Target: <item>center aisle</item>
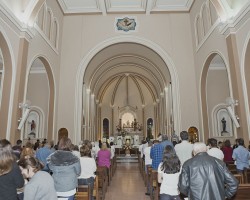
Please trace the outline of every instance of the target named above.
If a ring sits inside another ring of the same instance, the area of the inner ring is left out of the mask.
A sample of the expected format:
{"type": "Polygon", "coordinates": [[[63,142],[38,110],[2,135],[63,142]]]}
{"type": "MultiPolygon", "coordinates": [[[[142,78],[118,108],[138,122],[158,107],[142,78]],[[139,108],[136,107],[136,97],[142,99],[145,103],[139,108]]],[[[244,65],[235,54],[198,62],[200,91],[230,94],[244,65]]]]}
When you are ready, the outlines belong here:
{"type": "Polygon", "coordinates": [[[111,182],[110,186],[108,186],[108,190],[105,196],[105,200],[150,200],[150,197],[145,195],[146,189],[141,175],[139,171],[138,163],[117,163],[117,168],[115,174],[112,179],[111,182]]]}

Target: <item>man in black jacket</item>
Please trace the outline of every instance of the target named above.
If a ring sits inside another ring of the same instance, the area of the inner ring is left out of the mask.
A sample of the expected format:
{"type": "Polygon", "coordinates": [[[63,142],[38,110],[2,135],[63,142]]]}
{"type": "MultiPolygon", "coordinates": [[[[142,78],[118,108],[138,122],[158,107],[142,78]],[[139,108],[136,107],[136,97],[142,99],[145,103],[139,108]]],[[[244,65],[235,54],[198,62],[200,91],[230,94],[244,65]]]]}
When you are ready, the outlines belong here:
{"type": "Polygon", "coordinates": [[[238,183],[237,179],[233,176],[226,166],[224,162],[216,158],[212,157],[207,154],[207,146],[203,143],[195,143],[193,147],[193,151],[194,157],[186,161],[183,165],[181,174],[180,174],[178,186],[181,193],[189,197],[189,199],[196,200],[223,200],[226,198],[231,198],[236,192],[238,187],[238,183]]]}

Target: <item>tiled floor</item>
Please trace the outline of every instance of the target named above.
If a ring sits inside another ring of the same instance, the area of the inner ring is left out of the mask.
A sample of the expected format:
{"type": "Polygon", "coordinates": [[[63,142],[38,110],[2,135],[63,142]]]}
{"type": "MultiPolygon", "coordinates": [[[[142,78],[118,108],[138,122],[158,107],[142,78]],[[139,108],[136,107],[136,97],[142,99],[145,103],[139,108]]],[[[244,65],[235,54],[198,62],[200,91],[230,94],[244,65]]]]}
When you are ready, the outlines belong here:
{"type": "Polygon", "coordinates": [[[145,195],[146,189],[141,175],[139,171],[138,163],[119,163],[118,162],[117,167],[115,174],[112,179],[110,186],[108,186],[108,190],[105,196],[105,200],[150,200],[150,197],[145,195]]]}

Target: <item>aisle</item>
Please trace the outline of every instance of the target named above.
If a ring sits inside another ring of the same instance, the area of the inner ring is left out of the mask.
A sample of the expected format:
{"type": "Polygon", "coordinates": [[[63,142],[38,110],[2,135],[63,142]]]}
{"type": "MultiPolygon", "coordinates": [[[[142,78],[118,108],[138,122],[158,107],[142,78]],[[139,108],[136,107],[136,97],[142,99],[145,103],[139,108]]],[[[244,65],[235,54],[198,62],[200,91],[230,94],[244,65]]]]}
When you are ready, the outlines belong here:
{"type": "Polygon", "coordinates": [[[115,174],[112,179],[111,183],[105,196],[105,200],[150,200],[150,197],[145,195],[146,189],[141,175],[139,171],[138,164],[139,163],[119,163],[118,162],[117,167],[115,174]]]}

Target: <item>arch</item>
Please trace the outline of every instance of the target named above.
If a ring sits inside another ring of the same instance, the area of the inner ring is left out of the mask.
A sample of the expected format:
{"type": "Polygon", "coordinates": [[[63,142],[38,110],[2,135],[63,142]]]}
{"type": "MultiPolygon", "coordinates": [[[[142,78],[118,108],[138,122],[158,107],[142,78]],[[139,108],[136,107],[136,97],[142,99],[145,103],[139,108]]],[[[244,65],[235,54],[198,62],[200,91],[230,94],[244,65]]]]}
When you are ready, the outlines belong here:
{"type": "Polygon", "coordinates": [[[225,58],[220,52],[216,51],[214,51],[209,54],[205,60],[202,71],[201,70],[200,88],[200,92],[201,110],[201,117],[203,128],[202,135],[205,142],[208,139],[209,131],[208,116],[209,118],[207,107],[207,99],[206,86],[208,70],[211,62],[216,55],[218,55],[221,57],[225,64],[226,70],[227,68],[227,73],[229,85],[229,92],[231,97],[232,95],[232,89],[230,72],[229,65],[225,58]]]}
{"type": "Polygon", "coordinates": [[[44,32],[46,36],[47,36],[49,40],[51,40],[52,28],[53,17],[53,13],[51,9],[52,8],[47,7],[46,11],[45,22],[45,27],[44,32]]]}
{"type": "MultiPolygon", "coordinates": [[[[44,128],[45,122],[44,118],[45,120],[45,115],[43,111],[40,107],[34,106],[30,106],[30,114],[32,111],[37,113],[39,117],[39,123],[38,123],[39,125],[38,136],[41,138],[47,137],[44,134],[44,128]]],[[[24,134],[22,130],[21,134],[21,138],[25,139],[24,138],[24,134]]],[[[27,121],[25,124],[26,126],[27,121]]]]}
{"type": "Polygon", "coordinates": [[[53,21],[52,30],[51,37],[51,41],[55,48],[58,49],[59,32],[59,24],[56,18],[54,16],[53,21]]]}
{"type": "Polygon", "coordinates": [[[25,10],[24,16],[25,22],[26,22],[31,26],[33,26],[35,22],[35,20],[41,8],[46,1],[47,0],[33,0],[32,2],[31,0],[28,6],[25,10]]]}
{"type": "Polygon", "coordinates": [[[9,41],[6,33],[4,32],[2,27],[0,27],[0,47],[2,51],[2,55],[4,64],[4,79],[2,87],[2,97],[0,111],[0,120],[1,124],[0,129],[0,137],[8,139],[10,139],[10,133],[11,125],[13,125],[13,123],[11,123],[12,113],[12,107],[14,96],[15,77],[16,73],[15,64],[14,60],[11,58],[14,58],[13,52],[9,41]]]}
{"type": "Polygon", "coordinates": [[[201,30],[201,19],[199,13],[195,18],[194,26],[195,28],[195,34],[196,42],[196,46],[198,46],[202,39],[201,32],[202,28],[201,30]]]}
{"type": "MultiPolygon", "coordinates": [[[[219,137],[217,136],[221,137],[221,135],[216,134],[220,129],[221,131],[220,124],[218,122],[218,117],[219,113],[223,110],[225,110],[226,113],[228,113],[226,109],[227,104],[219,104],[217,105],[213,108],[212,113],[211,113],[213,117],[212,116],[213,121],[212,123],[213,131],[213,135],[210,135],[210,137],[219,137]]],[[[232,127],[233,127],[231,118],[230,117],[228,114],[223,115],[226,117],[226,121],[230,121],[231,122],[226,124],[229,124],[229,129],[232,131],[230,136],[233,136],[235,132],[234,131],[232,127]]]]}
{"type": "MultiPolygon", "coordinates": [[[[172,60],[168,54],[157,44],[149,40],[142,38],[133,36],[120,36],[116,37],[110,38],[98,44],[93,48],[89,52],[82,60],[78,68],[76,77],[75,98],[75,104],[74,123],[75,131],[76,133],[81,131],[81,114],[78,110],[82,110],[82,86],[84,74],[87,67],[92,58],[100,51],[105,48],[111,45],[120,43],[125,42],[130,42],[143,45],[151,49],[157,53],[167,65],[170,73],[172,83],[173,91],[173,100],[174,120],[176,131],[180,133],[180,126],[181,122],[180,115],[180,110],[179,106],[180,102],[179,93],[179,84],[177,72],[174,64],[172,60]]],[[[79,141],[79,135],[77,139],[79,141]]]]}
{"type": "MultiPolygon", "coordinates": [[[[249,59],[250,51],[250,32],[248,32],[246,39],[244,43],[242,54],[241,58],[242,62],[240,69],[241,73],[241,77],[243,89],[244,103],[246,109],[246,113],[248,132],[248,138],[250,138],[250,105],[249,107],[250,99],[250,79],[248,75],[249,75],[250,71],[250,57],[249,59]]],[[[248,23],[250,23],[250,19],[249,18],[248,23]]]]}
{"type": "Polygon", "coordinates": [[[49,97],[48,120],[48,131],[47,136],[49,141],[50,140],[55,139],[54,123],[55,113],[55,96],[56,92],[55,83],[53,72],[50,64],[46,56],[42,55],[35,55],[29,64],[28,67],[26,74],[25,83],[25,87],[24,100],[26,100],[27,95],[27,91],[28,79],[29,73],[33,63],[36,59],[40,59],[44,66],[48,77],[50,93],[49,97]]]}

